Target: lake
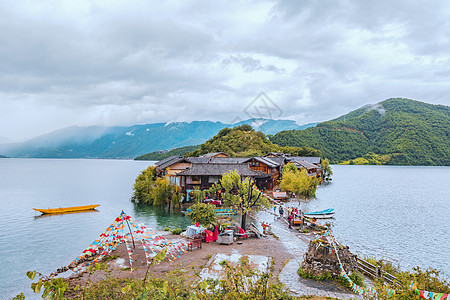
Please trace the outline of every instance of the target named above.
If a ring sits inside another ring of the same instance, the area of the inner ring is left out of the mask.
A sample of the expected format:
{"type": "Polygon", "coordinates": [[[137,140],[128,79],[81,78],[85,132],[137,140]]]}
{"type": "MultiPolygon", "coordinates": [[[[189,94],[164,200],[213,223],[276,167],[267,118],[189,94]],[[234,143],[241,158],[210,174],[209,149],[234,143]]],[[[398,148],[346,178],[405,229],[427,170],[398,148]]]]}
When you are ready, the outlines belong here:
{"type": "MultiPolygon", "coordinates": [[[[3,229],[0,234],[0,298],[9,298],[22,291],[26,291],[27,299],[37,297],[29,291],[30,280],[25,275],[26,271],[35,269],[47,275],[60,267],[68,264],[84,250],[123,211],[154,229],[184,227],[190,223],[181,213],[169,214],[166,210],[139,206],[130,202],[134,178],[152,162],[120,160],[100,160],[16,159],[0,159],[0,203],[3,210],[3,229]],[[39,217],[32,209],[93,204],[101,204],[97,212],[90,212],[39,217]]],[[[304,211],[320,210],[330,207],[337,209],[333,227],[336,238],[342,243],[348,245],[353,252],[393,260],[408,269],[415,265],[439,268],[449,274],[450,224],[449,220],[450,202],[450,167],[349,166],[333,166],[333,183],[323,185],[318,189],[316,198],[299,204],[304,211]]]]}

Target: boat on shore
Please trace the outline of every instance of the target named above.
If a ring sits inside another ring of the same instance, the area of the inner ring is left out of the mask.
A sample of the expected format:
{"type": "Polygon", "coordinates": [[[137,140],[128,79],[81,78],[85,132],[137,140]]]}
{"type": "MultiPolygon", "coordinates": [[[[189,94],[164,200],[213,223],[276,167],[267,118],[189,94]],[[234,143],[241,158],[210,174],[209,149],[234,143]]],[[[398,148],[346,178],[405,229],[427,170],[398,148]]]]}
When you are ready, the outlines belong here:
{"type": "Polygon", "coordinates": [[[33,208],[33,210],[40,212],[43,214],[61,214],[65,213],[78,212],[91,210],[95,210],[96,207],[100,206],[99,204],[95,204],[93,205],[77,206],[73,207],[57,208],[39,209],[33,208]]]}
{"type": "Polygon", "coordinates": [[[304,213],[304,216],[308,218],[325,219],[333,218],[335,213],[334,210],[335,209],[330,208],[325,210],[313,212],[308,213],[304,213]]]}

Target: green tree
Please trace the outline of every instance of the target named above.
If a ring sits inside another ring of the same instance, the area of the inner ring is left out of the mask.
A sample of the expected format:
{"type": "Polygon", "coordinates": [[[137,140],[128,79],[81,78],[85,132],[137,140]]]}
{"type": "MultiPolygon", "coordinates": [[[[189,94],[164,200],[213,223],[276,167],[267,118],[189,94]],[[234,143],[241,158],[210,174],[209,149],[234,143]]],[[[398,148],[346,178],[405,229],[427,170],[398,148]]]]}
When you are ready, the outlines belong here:
{"type": "Polygon", "coordinates": [[[330,178],[333,173],[328,159],[327,158],[323,158],[325,159],[322,159],[322,177],[325,179],[330,178]]]}
{"type": "Polygon", "coordinates": [[[172,184],[169,181],[166,177],[162,178],[157,176],[157,172],[155,167],[151,166],[141,172],[135,180],[133,188],[133,195],[131,199],[134,202],[150,205],[159,206],[164,206],[168,205],[169,209],[173,206],[180,206],[181,195],[181,191],[180,187],[172,184]]]}
{"type": "Polygon", "coordinates": [[[150,193],[153,200],[153,206],[164,206],[168,205],[169,209],[173,206],[180,206],[181,194],[181,190],[179,186],[174,185],[169,182],[168,178],[164,177],[156,179],[155,183],[150,193]]]}
{"type": "Polygon", "coordinates": [[[210,204],[202,203],[197,203],[189,207],[193,210],[192,211],[187,213],[186,216],[188,218],[194,223],[200,223],[202,226],[207,227],[211,224],[215,224],[217,221],[217,216],[215,210],[215,206],[210,204]]]}
{"type": "Polygon", "coordinates": [[[254,190],[254,183],[248,176],[243,180],[237,170],[236,170],[223,174],[220,183],[221,186],[224,191],[223,196],[224,204],[239,209],[242,214],[241,228],[245,228],[247,215],[253,207],[269,207],[270,204],[267,198],[254,190]]]}
{"type": "Polygon", "coordinates": [[[142,203],[150,205],[154,204],[153,203],[153,198],[151,195],[151,191],[153,187],[156,180],[157,174],[156,167],[151,166],[141,172],[135,180],[133,188],[133,195],[131,199],[133,202],[142,203]]]}
{"type": "Polygon", "coordinates": [[[320,183],[320,179],[315,176],[310,176],[305,169],[298,170],[296,166],[291,163],[289,163],[284,166],[282,174],[282,178],[280,182],[280,186],[281,190],[290,192],[294,192],[296,195],[315,196],[316,189],[319,183],[320,183]]]}

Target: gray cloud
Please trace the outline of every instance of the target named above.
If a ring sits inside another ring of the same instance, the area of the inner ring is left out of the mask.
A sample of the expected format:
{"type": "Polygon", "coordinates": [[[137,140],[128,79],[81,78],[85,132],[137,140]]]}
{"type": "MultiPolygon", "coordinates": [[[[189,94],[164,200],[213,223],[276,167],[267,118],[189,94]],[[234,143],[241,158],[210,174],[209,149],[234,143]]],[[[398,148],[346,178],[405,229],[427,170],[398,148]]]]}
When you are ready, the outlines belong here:
{"type": "Polygon", "coordinates": [[[433,103],[449,105],[450,7],[447,1],[359,1],[353,0],[337,1],[192,1],[180,4],[170,2],[128,1],[87,1],[65,2],[53,0],[42,2],[21,0],[0,3],[0,120],[0,135],[12,139],[22,139],[70,125],[126,125],[157,122],[203,120],[233,121],[237,117],[245,118],[244,109],[263,90],[283,111],[283,118],[295,119],[299,123],[317,122],[333,118],[366,104],[378,102],[390,97],[406,97],[433,103]]]}

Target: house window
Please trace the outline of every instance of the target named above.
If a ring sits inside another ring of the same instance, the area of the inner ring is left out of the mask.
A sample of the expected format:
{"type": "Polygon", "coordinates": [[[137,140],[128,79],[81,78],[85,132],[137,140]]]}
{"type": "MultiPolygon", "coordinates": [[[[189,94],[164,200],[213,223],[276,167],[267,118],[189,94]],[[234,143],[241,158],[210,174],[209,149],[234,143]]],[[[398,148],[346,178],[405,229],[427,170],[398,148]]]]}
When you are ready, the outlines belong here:
{"type": "Polygon", "coordinates": [[[218,176],[209,176],[208,181],[208,183],[218,183],[219,179],[218,181],[218,176]]]}
{"type": "Polygon", "coordinates": [[[250,166],[255,167],[259,166],[258,162],[256,161],[251,161],[250,164],[250,166]]]}
{"type": "Polygon", "coordinates": [[[180,186],[180,177],[171,176],[170,179],[170,183],[174,185],[180,186]]]}
{"type": "Polygon", "coordinates": [[[195,183],[199,183],[200,181],[200,176],[192,176],[192,182],[195,183]]]}

